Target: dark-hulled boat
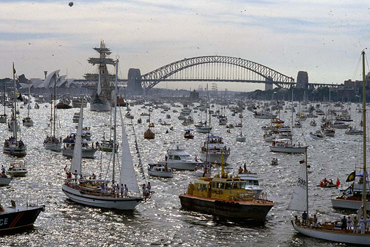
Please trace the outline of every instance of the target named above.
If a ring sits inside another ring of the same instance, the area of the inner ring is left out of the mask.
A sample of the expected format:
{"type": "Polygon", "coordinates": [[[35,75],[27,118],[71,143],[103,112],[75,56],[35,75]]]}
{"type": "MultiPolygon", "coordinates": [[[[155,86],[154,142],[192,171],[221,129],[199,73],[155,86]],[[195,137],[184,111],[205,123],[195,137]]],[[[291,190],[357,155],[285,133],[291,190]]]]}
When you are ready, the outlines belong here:
{"type": "Polygon", "coordinates": [[[246,181],[238,177],[233,177],[226,173],[222,167],[221,173],[212,178],[206,177],[201,177],[193,183],[189,184],[187,193],[179,195],[181,203],[183,209],[200,212],[213,215],[218,217],[236,221],[245,221],[247,220],[264,222],[267,214],[274,205],[274,202],[260,198],[255,198],[252,191],[245,190],[246,181]]]}
{"type": "Polygon", "coordinates": [[[0,205],[0,234],[7,231],[23,228],[30,227],[33,225],[41,211],[45,211],[45,206],[17,206],[13,200],[11,207],[4,207],[0,205]]]}

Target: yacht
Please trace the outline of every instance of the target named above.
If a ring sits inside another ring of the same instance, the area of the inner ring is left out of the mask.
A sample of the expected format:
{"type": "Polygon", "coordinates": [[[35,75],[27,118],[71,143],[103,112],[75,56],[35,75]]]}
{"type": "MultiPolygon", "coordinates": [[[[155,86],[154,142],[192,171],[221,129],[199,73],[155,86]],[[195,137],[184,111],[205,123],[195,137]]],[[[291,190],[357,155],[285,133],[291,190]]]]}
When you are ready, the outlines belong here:
{"type": "Polygon", "coordinates": [[[173,177],[173,173],[171,168],[166,167],[166,165],[160,164],[149,164],[148,173],[151,176],[156,177],[167,178],[171,178],[173,177]]]}
{"type": "Polygon", "coordinates": [[[178,170],[195,170],[195,166],[202,164],[203,162],[196,157],[195,158],[185,151],[185,149],[182,145],[178,144],[172,144],[167,151],[166,161],[157,162],[160,164],[164,165],[167,163],[169,168],[175,169],[178,170]]]}
{"type": "Polygon", "coordinates": [[[12,163],[6,173],[6,174],[11,176],[14,177],[25,177],[28,172],[26,168],[25,163],[22,161],[18,161],[20,162],[16,162],[12,163]]]}
{"type": "Polygon", "coordinates": [[[213,136],[208,136],[206,140],[201,148],[201,156],[203,160],[205,160],[210,163],[215,163],[220,164],[222,163],[222,159],[223,157],[225,164],[230,154],[230,148],[226,148],[228,147],[224,144],[222,137],[218,136],[215,136],[211,135],[213,136]]]}

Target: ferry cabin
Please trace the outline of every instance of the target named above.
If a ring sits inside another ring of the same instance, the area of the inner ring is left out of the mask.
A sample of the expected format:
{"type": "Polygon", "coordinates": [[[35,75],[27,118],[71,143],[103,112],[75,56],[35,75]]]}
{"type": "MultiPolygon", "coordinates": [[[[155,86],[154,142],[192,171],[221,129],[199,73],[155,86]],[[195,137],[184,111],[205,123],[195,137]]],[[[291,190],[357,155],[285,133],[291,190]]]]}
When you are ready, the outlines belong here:
{"type": "Polygon", "coordinates": [[[245,200],[253,198],[253,193],[246,190],[246,181],[239,178],[213,178],[201,177],[200,179],[195,181],[194,184],[191,183],[188,188],[188,194],[195,196],[214,199],[227,200],[245,200]]]}

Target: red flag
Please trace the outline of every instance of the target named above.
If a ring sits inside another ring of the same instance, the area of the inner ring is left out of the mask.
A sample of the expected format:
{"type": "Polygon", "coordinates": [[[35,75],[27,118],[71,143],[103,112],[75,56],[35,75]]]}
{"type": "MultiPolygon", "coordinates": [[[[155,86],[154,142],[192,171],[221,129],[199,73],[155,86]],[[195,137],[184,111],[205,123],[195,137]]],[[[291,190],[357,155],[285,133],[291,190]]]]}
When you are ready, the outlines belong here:
{"type": "Polygon", "coordinates": [[[336,187],[338,188],[340,184],[340,182],[339,178],[337,178],[336,187]]]}

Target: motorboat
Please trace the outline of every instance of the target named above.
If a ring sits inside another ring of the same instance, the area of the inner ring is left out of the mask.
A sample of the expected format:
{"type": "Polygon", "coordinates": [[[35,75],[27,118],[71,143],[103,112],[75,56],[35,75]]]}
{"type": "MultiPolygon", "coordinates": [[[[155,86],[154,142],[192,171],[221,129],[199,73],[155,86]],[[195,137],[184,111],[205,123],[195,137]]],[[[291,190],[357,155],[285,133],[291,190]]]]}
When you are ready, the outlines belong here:
{"type": "Polygon", "coordinates": [[[9,167],[6,173],[6,174],[11,176],[14,177],[25,177],[28,172],[26,168],[25,163],[22,161],[18,161],[20,162],[13,162],[9,167]]]}
{"type": "Polygon", "coordinates": [[[184,138],[189,139],[193,139],[194,137],[194,135],[192,134],[190,129],[186,129],[188,130],[185,130],[184,138]]]}
{"type": "Polygon", "coordinates": [[[187,191],[179,196],[182,208],[186,210],[195,211],[212,215],[216,217],[234,221],[247,221],[264,222],[269,211],[274,206],[274,202],[267,200],[266,198],[254,199],[254,195],[251,191],[246,189],[247,182],[238,176],[234,177],[224,171],[224,167],[222,164],[222,169],[220,174],[217,174],[213,177],[201,177],[188,185],[187,191]]]}
{"type": "Polygon", "coordinates": [[[292,141],[288,139],[277,139],[273,141],[271,146],[270,147],[270,151],[275,152],[285,153],[292,154],[303,154],[307,150],[308,146],[304,145],[299,144],[301,143],[296,144],[298,145],[292,144],[292,141]]]}
{"type": "Polygon", "coordinates": [[[64,98],[65,99],[61,99],[56,106],[57,109],[69,109],[73,107],[70,105],[70,101],[68,99],[64,98]]]}
{"type": "Polygon", "coordinates": [[[331,128],[324,128],[323,132],[325,136],[332,137],[334,137],[335,133],[335,130],[331,128]]]}
{"type": "Polygon", "coordinates": [[[333,128],[340,129],[346,129],[350,126],[347,124],[342,121],[335,121],[332,126],[333,128]]]}
{"type": "Polygon", "coordinates": [[[228,158],[230,154],[230,148],[227,147],[224,143],[222,138],[223,137],[210,135],[203,144],[201,148],[201,158],[207,162],[212,163],[222,164],[222,158],[226,164],[228,158]]]}
{"type": "Polygon", "coordinates": [[[33,225],[41,211],[45,211],[45,205],[39,206],[36,205],[18,206],[12,199],[10,207],[5,207],[0,204],[0,233],[12,230],[30,227],[33,225]]]}
{"type": "Polygon", "coordinates": [[[246,181],[246,184],[245,189],[252,191],[255,199],[257,199],[261,198],[261,194],[263,190],[259,185],[259,179],[257,175],[257,173],[253,173],[249,171],[244,170],[240,170],[237,176],[246,181]]]}
{"type": "Polygon", "coordinates": [[[148,174],[151,176],[156,177],[167,178],[171,178],[173,177],[173,173],[171,168],[168,168],[166,164],[149,164],[148,170],[148,174]]]}
{"type": "Polygon", "coordinates": [[[195,158],[186,151],[183,145],[177,144],[172,144],[167,150],[167,154],[165,160],[166,161],[162,161],[158,162],[159,164],[164,165],[167,163],[169,168],[175,169],[178,170],[195,170],[196,166],[201,164],[204,162],[195,157],[195,158]]]}
{"type": "Polygon", "coordinates": [[[363,135],[363,130],[357,130],[355,127],[349,126],[347,130],[346,129],[345,134],[350,135],[363,135]]]}
{"type": "Polygon", "coordinates": [[[310,132],[310,136],[314,139],[318,140],[322,140],[325,139],[325,135],[319,130],[315,131],[317,132],[310,132]]]}

